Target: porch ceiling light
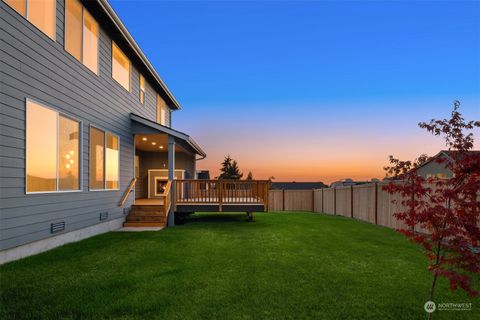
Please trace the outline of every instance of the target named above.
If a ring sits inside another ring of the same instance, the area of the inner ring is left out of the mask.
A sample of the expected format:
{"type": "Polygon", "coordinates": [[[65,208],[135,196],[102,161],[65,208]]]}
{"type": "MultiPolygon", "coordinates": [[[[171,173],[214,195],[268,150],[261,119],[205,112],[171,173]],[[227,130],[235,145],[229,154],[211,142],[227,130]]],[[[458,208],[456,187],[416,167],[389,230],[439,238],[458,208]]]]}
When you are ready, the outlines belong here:
{"type": "Polygon", "coordinates": [[[143,141],[147,141],[147,137],[143,137],[142,140],[143,141]]]}
{"type": "Polygon", "coordinates": [[[159,146],[159,149],[163,149],[164,147],[163,146],[159,146]]]}
{"type": "Polygon", "coordinates": [[[156,142],[152,142],[152,145],[156,145],[156,142]]]}

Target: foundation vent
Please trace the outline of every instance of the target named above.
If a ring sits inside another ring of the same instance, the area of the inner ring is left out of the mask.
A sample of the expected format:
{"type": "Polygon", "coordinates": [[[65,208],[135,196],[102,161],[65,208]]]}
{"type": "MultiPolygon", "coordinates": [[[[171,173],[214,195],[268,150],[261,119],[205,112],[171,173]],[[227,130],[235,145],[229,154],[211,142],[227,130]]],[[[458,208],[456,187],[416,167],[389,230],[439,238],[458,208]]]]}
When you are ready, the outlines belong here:
{"type": "Polygon", "coordinates": [[[99,219],[100,221],[108,219],[108,212],[101,212],[99,216],[99,219]]]}
{"type": "Polygon", "coordinates": [[[60,221],[62,222],[56,222],[51,224],[51,233],[56,233],[61,232],[65,230],[65,225],[66,225],[65,221],[60,221]]]}

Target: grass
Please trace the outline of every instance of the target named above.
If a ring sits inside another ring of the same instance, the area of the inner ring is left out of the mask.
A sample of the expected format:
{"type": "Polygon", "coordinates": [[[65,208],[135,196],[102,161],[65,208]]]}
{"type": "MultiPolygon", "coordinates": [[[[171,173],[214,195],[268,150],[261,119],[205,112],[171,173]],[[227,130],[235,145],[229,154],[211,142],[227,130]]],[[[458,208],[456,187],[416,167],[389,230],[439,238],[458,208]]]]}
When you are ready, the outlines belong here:
{"type": "MultiPolygon", "coordinates": [[[[157,232],[124,233],[114,232],[98,236],[35,256],[0,266],[1,293],[0,319],[56,319],[61,318],[84,319],[118,318],[125,319],[353,319],[426,319],[426,314],[423,309],[431,280],[422,251],[392,230],[344,218],[310,213],[255,213],[255,222],[247,223],[244,214],[198,214],[187,224],[157,232]]],[[[462,291],[450,292],[447,282],[443,278],[438,285],[436,302],[472,302],[472,311],[435,311],[436,319],[472,319],[479,314],[480,301],[469,298],[462,291]]]]}

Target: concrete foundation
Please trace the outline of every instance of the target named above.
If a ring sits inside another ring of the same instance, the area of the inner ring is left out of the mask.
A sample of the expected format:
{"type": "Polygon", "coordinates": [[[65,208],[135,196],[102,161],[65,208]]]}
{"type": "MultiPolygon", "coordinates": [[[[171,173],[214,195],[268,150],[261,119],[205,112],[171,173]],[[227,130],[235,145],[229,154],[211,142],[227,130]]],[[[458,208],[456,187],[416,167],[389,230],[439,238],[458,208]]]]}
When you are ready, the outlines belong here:
{"type": "Polygon", "coordinates": [[[85,228],[69,232],[38,241],[2,251],[0,251],[0,264],[2,264],[47,251],[65,244],[75,242],[100,234],[119,229],[121,228],[125,219],[124,217],[98,224],[85,228]]]}

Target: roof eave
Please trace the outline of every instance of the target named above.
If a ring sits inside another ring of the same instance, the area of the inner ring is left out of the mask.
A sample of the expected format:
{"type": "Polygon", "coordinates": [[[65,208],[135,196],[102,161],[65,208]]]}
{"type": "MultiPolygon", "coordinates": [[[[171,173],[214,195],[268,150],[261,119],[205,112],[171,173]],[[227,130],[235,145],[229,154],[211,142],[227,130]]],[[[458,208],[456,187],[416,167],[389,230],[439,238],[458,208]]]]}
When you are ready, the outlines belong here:
{"type": "Polygon", "coordinates": [[[200,146],[188,135],[184,133],[165,126],[161,125],[143,117],[133,113],[130,113],[130,119],[148,127],[152,128],[167,134],[171,135],[188,143],[188,144],[198,155],[202,156],[202,159],[207,156],[200,146]]]}
{"type": "Polygon", "coordinates": [[[118,29],[127,42],[131,47],[143,63],[148,70],[157,81],[164,90],[167,95],[171,100],[176,110],[181,109],[181,106],[167,86],[156,71],[155,69],[143,52],[131,35],[125,26],[116,13],[107,0],[96,0],[104,11],[109,17],[118,29]]]}

